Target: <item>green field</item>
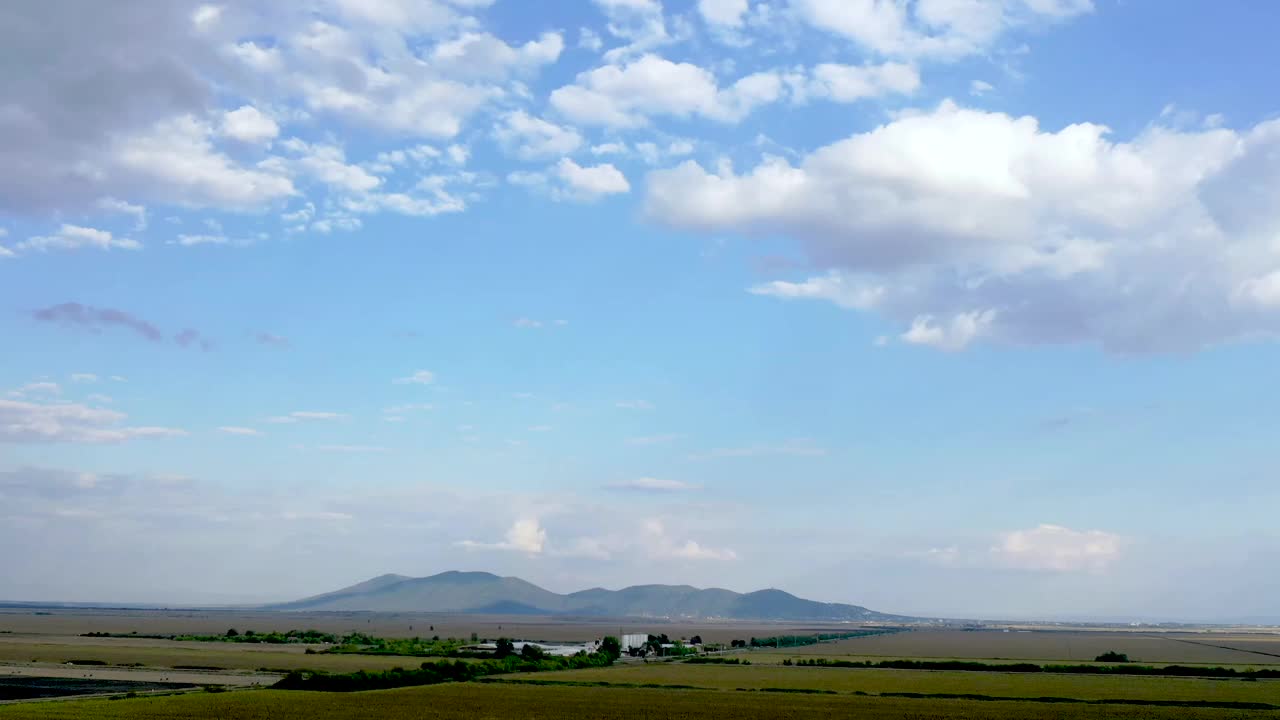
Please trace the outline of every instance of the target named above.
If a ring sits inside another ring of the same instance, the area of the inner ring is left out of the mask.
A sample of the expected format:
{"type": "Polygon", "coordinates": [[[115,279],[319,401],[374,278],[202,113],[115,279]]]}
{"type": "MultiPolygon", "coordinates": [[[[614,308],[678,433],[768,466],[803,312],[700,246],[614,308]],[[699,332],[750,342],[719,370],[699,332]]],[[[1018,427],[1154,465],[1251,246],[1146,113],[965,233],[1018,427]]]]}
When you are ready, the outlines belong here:
{"type": "Polygon", "coordinates": [[[239,720],[324,720],[343,718],[461,718],[605,719],[725,717],[765,720],[806,717],[854,717],[875,720],[1079,719],[1105,717],[1120,720],[1215,720],[1280,717],[1279,712],[1201,708],[1070,705],[1017,702],[883,698],[852,696],[802,695],[724,691],[532,686],[468,683],[349,694],[313,693],[259,690],[124,700],[71,701],[0,706],[1,720],[121,719],[164,720],[181,718],[239,720]]]}

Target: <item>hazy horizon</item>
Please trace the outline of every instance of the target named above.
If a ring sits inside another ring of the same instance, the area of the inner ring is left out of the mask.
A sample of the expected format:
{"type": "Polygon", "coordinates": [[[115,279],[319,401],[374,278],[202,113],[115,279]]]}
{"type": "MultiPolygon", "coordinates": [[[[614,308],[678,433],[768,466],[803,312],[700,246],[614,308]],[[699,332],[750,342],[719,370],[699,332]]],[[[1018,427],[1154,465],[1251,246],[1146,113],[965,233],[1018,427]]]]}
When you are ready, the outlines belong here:
{"type": "Polygon", "coordinates": [[[1280,314],[1280,108],[1269,68],[1280,67],[1280,4],[1024,0],[857,2],[850,0],[429,0],[147,1],[13,3],[0,15],[0,454],[0,599],[87,602],[235,602],[297,599],[389,572],[420,576],[467,567],[520,577],[557,592],[648,583],[765,589],[907,615],[1009,618],[1097,617],[1189,619],[1273,617],[1280,604],[1280,488],[1275,481],[1280,314]]]}

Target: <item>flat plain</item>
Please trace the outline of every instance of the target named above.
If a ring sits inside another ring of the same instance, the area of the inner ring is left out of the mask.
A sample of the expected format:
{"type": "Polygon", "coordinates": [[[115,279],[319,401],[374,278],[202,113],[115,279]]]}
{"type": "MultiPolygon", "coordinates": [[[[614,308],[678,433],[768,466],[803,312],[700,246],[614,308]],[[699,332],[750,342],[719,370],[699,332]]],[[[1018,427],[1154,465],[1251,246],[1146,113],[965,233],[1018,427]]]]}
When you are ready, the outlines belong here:
{"type": "Polygon", "coordinates": [[[1127,654],[1135,662],[1151,664],[1202,664],[1263,667],[1280,664],[1280,634],[1213,632],[1157,632],[1043,629],[1005,632],[1001,630],[924,630],[856,638],[795,648],[763,649],[756,652],[760,655],[775,655],[779,662],[784,657],[821,657],[847,659],[917,658],[1052,662],[1088,662],[1104,652],[1113,651],[1127,654]]]}
{"type": "Polygon", "coordinates": [[[762,666],[696,665],[663,662],[560,672],[545,675],[545,680],[606,682],[624,684],[690,685],[698,688],[759,690],[766,688],[825,690],[838,692],[897,693],[903,692],[973,694],[1007,697],[1059,697],[1091,700],[1102,699],[1254,702],[1280,705],[1280,680],[1250,681],[1176,677],[1108,676],[1047,673],[1020,673],[762,666]]]}
{"type": "MultiPolygon", "coordinates": [[[[968,630],[923,628],[796,647],[736,650],[727,655],[751,664],[704,665],[624,659],[613,667],[541,673],[477,682],[348,694],[242,689],[216,693],[176,689],[186,694],[128,699],[77,699],[0,705],[0,720],[52,718],[247,718],[434,717],[631,718],[638,712],[659,717],[705,717],[709,714],[763,719],[839,715],[873,718],[1280,718],[1280,710],[1258,708],[1127,705],[1122,703],[1251,703],[1280,707],[1280,681],[1039,673],[974,672],[783,666],[787,659],[971,659],[986,662],[1089,663],[1102,652],[1115,651],[1147,664],[1203,664],[1250,668],[1280,668],[1280,633],[1231,631],[1167,632],[1151,629],[1067,629],[1050,627],[968,630]],[[894,693],[982,696],[989,698],[888,697],[894,693]],[[1032,702],[1047,697],[1072,699],[1071,703],[1032,702]]],[[[726,623],[389,613],[276,613],[260,611],[0,608],[0,674],[102,681],[102,692],[124,693],[109,682],[131,679],[229,687],[271,684],[279,675],[258,669],[342,672],[414,667],[432,658],[324,653],[325,645],[184,641],[139,637],[143,635],[223,634],[232,628],[260,632],[312,629],[338,633],[357,631],[386,637],[429,636],[578,641],[624,632],[664,633],[675,639],[697,635],[710,642],[859,630],[848,624],[726,623]],[[84,637],[89,632],[122,634],[126,637],[84,637]]]]}
{"type": "Polygon", "coordinates": [[[818,717],[855,717],[868,720],[1079,720],[1102,717],[1119,720],[1237,720],[1278,717],[1275,711],[1172,707],[1069,705],[1023,702],[884,698],[843,695],[801,695],[728,691],[574,687],[556,687],[466,683],[346,694],[261,690],[118,700],[69,701],[0,706],[0,720],[69,720],[90,717],[105,720],[168,720],[180,718],[238,720],[336,720],[342,718],[399,718],[484,719],[496,718],[632,720],[647,717],[704,719],[714,717],[766,720],[818,717]]]}

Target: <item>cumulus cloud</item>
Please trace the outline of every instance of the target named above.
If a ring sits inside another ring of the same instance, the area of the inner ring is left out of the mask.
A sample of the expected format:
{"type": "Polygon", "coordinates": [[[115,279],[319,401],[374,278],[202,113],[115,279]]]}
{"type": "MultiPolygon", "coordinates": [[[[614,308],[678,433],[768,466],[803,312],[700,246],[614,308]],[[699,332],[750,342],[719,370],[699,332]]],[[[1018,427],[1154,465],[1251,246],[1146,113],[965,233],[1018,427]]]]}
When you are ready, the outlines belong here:
{"type": "Polygon", "coordinates": [[[1032,529],[1012,531],[1004,534],[999,544],[991,548],[990,552],[998,562],[1022,569],[1061,571],[1102,570],[1117,559],[1121,551],[1122,538],[1115,534],[1099,530],[1079,531],[1053,524],[1042,524],[1032,529]]]}
{"type": "Polygon", "coordinates": [[[611,163],[604,163],[592,166],[583,166],[568,158],[562,158],[559,163],[543,172],[515,171],[508,174],[507,181],[511,184],[524,187],[533,192],[546,195],[557,201],[592,202],[607,195],[622,194],[630,192],[630,185],[621,171],[611,163]]]}
{"type": "Polygon", "coordinates": [[[700,117],[726,123],[737,123],[756,108],[779,100],[783,95],[783,81],[776,73],[764,72],[742,77],[729,86],[721,88],[712,72],[691,63],[674,62],[653,54],[647,54],[623,65],[606,65],[578,75],[574,83],[551,92],[550,103],[560,114],[578,123],[619,128],[632,128],[647,125],[651,116],[700,117]]]}
{"type": "Polygon", "coordinates": [[[266,143],[275,138],[279,133],[279,126],[272,118],[251,105],[245,105],[223,114],[221,130],[223,135],[242,142],[254,144],[266,143]]]}
{"type": "Polygon", "coordinates": [[[138,241],[126,238],[117,238],[109,231],[63,223],[56,233],[43,236],[34,236],[14,246],[17,251],[33,250],[42,252],[52,250],[72,250],[86,248],[105,250],[117,249],[134,250],[141,249],[142,245],[138,241]]]}
{"type": "Polygon", "coordinates": [[[915,92],[920,86],[919,72],[914,66],[895,62],[879,64],[867,64],[858,66],[830,63],[818,64],[806,73],[790,73],[783,77],[791,91],[793,102],[802,103],[812,99],[823,99],[841,103],[851,103],[861,100],[889,95],[906,95],[915,92]]]}
{"type": "Polygon", "coordinates": [[[132,439],[150,437],[172,437],[186,435],[185,431],[174,428],[151,426],[127,426],[122,423],[128,416],[119,412],[73,403],[54,403],[50,404],[0,399],[0,443],[117,443],[132,439]]]}
{"type": "Polygon", "coordinates": [[[587,201],[593,200],[605,195],[627,193],[631,188],[625,177],[614,165],[607,163],[591,166],[581,166],[569,158],[562,158],[555,168],[555,175],[563,182],[564,196],[587,201]]]}
{"type": "Polygon", "coordinates": [[[558,125],[530,115],[522,110],[516,110],[503,115],[494,130],[495,138],[511,152],[520,158],[528,160],[570,154],[582,145],[583,139],[579,133],[571,128],[558,125]]]}
{"type": "Polygon", "coordinates": [[[650,517],[641,524],[640,539],[645,550],[651,557],[686,560],[732,561],[737,559],[737,554],[732,549],[708,547],[692,539],[678,539],[671,536],[662,520],[650,517]]]}
{"type": "Polygon", "coordinates": [[[1208,343],[1280,331],[1280,317],[1270,303],[1273,273],[1280,272],[1280,249],[1273,244],[1280,217],[1261,189],[1280,179],[1280,121],[1268,121],[1240,131],[1222,128],[1183,130],[1154,125],[1128,142],[1111,140],[1107,128],[1086,122],[1046,131],[1036,119],[970,109],[946,101],[932,111],[904,113],[887,124],[815,150],[796,163],[771,155],[741,174],[726,164],[711,172],[692,161],[648,175],[645,209],[652,219],[682,229],[797,238],[823,274],[808,279],[772,281],[750,290],[785,299],[823,299],[855,310],[872,310],[904,325],[903,340],[954,350],[978,338],[1025,343],[1097,342],[1114,351],[1133,352],[1195,348],[1208,343]]]}
{"type": "Polygon", "coordinates": [[[536,518],[523,518],[515,521],[501,542],[482,542],[471,540],[464,540],[457,544],[470,549],[483,549],[521,552],[533,555],[542,553],[547,542],[547,533],[536,518]]]}

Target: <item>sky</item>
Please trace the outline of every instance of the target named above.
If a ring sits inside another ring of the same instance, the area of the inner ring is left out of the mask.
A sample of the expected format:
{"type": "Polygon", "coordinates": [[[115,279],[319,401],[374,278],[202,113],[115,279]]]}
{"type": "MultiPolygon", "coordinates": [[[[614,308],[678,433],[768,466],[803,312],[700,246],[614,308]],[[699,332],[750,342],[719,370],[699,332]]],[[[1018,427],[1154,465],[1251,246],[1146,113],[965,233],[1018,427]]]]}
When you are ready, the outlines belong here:
{"type": "Polygon", "coordinates": [[[1273,90],[1280,5],[1243,0],[1207,4],[1126,0],[358,0],[108,3],[53,0],[0,7],[0,488],[0,599],[213,603],[293,599],[390,572],[419,576],[457,568],[520,576],[556,591],[660,582],[788,592],[896,613],[989,618],[1275,619],[1280,600],[1280,496],[1274,440],[1280,427],[1280,97],[1273,90]]]}

